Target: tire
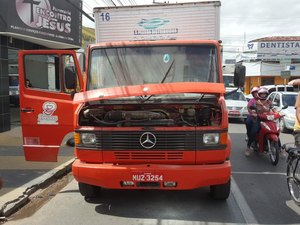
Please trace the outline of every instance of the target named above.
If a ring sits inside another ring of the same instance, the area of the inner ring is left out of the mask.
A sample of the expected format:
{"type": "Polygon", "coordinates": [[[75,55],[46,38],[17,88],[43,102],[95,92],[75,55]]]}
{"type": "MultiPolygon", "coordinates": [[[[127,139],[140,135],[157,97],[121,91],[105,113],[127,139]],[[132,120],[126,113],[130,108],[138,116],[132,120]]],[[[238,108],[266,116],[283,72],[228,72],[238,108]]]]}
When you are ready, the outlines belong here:
{"type": "Polygon", "coordinates": [[[293,158],[288,162],[287,173],[287,183],[289,192],[292,198],[296,205],[300,206],[300,167],[300,163],[298,159],[297,158],[293,158]],[[294,172],[294,168],[296,168],[295,175],[295,176],[294,178],[293,170],[294,172]],[[298,179],[295,179],[296,176],[298,179]]]}
{"type": "Polygon", "coordinates": [[[288,129],[287,129],[283,118],[280,119],[280,124],[279,124],[281,132],[283,133],[287,133],[288,131],[288,129]]]}
{"type": "Polygon", "coordinates": [[[231,180],[230,179],[227,183],[220,185],[216,185],[210,186],[210,194],[213,199],[220,200],[225,200],[229,197],[230,193],[231,180]]]}
{"type": "Polygon", "coordinates": [[[75,141],[73,137],[69,139],[68,139],[66,143],[66,145],[71,146],[69,147],[74,147],[75,145],[75,141]]]}
{"type": "Polygon", "coordinates": [[[97,196],[99,193],[101,189],[101,188],[96,186],[83,183],[78,183],[79,187],[80,194],[85,197],[90,198],[97,197],[97,196]]]}
{"type": "Polygon", "coordinates": [[[267,140],[268,144],[268,150],[270,158],[272,165],[276,166],[278,164],[279,158],[280,148],[278,142],[270,141],[272,140],[267,140]]]}

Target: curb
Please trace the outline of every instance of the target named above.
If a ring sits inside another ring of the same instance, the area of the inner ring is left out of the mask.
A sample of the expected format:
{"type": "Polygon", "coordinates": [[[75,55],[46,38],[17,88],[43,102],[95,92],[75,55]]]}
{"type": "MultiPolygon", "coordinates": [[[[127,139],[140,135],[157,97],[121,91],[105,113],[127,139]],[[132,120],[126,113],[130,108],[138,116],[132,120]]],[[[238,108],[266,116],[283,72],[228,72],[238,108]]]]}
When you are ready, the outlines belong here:
{"type": "Polygon", "coordinates": [[[46,186],[53,182],[57,179],[70,172],[72,167],[72,165],[75,159],[71,159],[65,163],[55,168],[41,176],[37,178],[6,194],[0,197],[0,221],[8,217],[14,213],[29,202],[29,197],[35,192],[42,187],[46,186]]]}

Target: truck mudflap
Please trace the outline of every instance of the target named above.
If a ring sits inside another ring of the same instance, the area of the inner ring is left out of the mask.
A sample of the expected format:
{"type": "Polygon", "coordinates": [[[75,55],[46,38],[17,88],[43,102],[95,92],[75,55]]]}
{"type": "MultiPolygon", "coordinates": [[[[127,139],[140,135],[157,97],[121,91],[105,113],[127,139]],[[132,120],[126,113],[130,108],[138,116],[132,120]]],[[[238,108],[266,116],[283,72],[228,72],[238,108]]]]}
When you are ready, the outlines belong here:
{"type": "Polygon", "coordinates": [[[150,188],[165,189],[188,190],[207,186],[223,184],[227,183],[230,179],[231,173],[231,165],[229,160],[219,164],[201,165],[169,165],[153,164],[131,165],[98,164],[90,164],[84,163],[77,159],[73,164],[72,169],[74,177],[79,183],[83,183],[111,189],[148,189],[150,188]]]}

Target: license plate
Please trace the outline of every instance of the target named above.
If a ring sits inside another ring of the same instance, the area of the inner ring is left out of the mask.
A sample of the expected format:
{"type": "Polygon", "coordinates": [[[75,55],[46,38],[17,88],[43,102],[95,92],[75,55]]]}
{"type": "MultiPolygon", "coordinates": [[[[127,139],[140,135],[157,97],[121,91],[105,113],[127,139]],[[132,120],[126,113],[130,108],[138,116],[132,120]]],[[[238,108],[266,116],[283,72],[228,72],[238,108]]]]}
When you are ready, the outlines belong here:
{"type": "Polygon", "coordinates": [[[158,182],[163,181],[163,176],[162,174],[146,173],[135,173],[133,174],[132,175],[132,181],[141,182],[158,182]]]}
{"type": "Polygon", "coordinates": [[[229,115],[240,115],[240,112],[238,111],[229,111],[229,115]]]}

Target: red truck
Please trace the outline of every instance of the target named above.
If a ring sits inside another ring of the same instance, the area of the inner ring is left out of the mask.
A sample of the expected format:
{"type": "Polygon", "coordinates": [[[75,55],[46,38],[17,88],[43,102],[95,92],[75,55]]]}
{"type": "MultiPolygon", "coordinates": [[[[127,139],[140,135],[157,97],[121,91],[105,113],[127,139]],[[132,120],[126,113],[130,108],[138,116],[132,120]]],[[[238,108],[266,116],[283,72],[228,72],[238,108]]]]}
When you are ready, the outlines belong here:
{"type": "MultiPolygon", "coordinates": [[[[219,1],[207,2],[126,7],[95,8],[94,12],[96,19],[97,43],[89,46],[86,52],[86,65],[85,76],[81,75],[75,52],[70,50],[51,50],[21,51],[19,55],[19,68],[21,101],[20,105],[25,158],[32,161],[57,161],[58,150],[68,132],[74,132],[75,148],[75,160],[72,167],[72,172],[79,185],[80,194],[89,197],[95,196],[100,188],[121,189],[144,189],[183,190],[209,186],[212,197],[216,199],[227,199],[230,193],[230,183],[231,171],[230,156],[231,142],[228,133],[228,117],[224,97],[225,90],[222,73],[221,44],[219,40],[219,1]],[[203,23],[199,18],[199,34],[188,36],[176,19],[181,15],[180,21],[186,21],[186,26],[192,22],[186,20],[194,9],[197,14],[208,17],[203,23]],[[122,28],[114,33],[112,28],[117,24],[122,28]],[[131,34],[124,34],[127,29],[132,29],[131,34]],[[205,40],[202,34],[203,30],[207,31],[205,40]],[[132,22],[126,21],[130,13],[132,22]],[[127,23],[126,30],[120,21],[127,23]],[[31,86],[26,86],[26,82],[30,82],[31,86]],[[171,12],[177,15],[173,18],[171,12]]],[[[235,73],[235,85],[239,87],[243,86],[245,71],[241,64],[235,73]]]]}

